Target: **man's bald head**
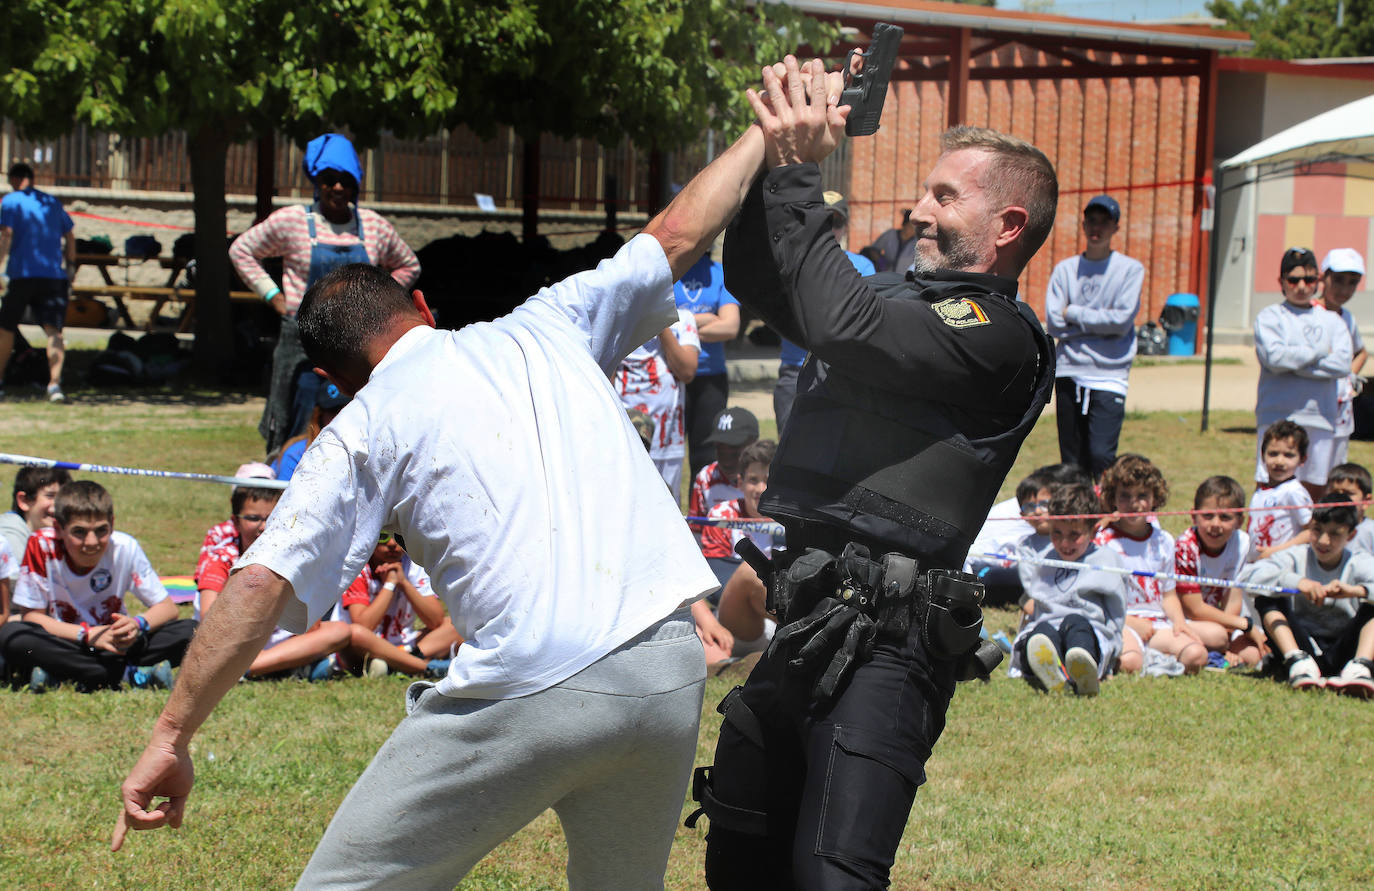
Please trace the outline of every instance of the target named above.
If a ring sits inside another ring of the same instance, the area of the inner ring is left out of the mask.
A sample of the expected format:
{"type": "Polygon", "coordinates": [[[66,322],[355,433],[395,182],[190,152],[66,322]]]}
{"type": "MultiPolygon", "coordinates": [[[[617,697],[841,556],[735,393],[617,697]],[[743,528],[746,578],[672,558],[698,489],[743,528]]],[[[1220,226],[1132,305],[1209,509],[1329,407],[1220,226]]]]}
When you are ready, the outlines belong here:
{"type": "Polygon", "coordinates": [[[372,368],[369,347],[380,338],[389,337],[402,325],[407,329],[426,322],[408,291],[386,272],[368,264],[346,264],[331,271],[311,286],[304,296],[297,315],[301,343],[310,362],[332,374],[342,374],[365,381],[372,368]]]}

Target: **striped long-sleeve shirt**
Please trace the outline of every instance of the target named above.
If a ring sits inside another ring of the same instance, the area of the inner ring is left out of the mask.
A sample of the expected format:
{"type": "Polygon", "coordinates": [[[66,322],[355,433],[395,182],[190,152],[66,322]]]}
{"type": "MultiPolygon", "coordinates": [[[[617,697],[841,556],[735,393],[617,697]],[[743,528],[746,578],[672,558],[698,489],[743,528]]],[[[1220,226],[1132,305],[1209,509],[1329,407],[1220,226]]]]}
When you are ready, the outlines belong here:
{"type": "MultiPolygon", "coordinates": [[[[264,297],[276,284],[258,261],[264,257],[283,257],[284,275],[281,287],[286,299],[287,314],[294,317],[308,284],[311,248],[307,222],[308,207],[293,205],[279,209],[235,239],[229,250],[230,257],[239,275],[249,287],[264,297]]],[[[382,216],[366,208],[357,208],[363,231],[363,243],[372,264],[388,272],[404,287],[410,288],[419,276],[420,266],[416,255],[382,216]]],[[[356,228],[352,221],[343,226],[336,226],[317,213],[315,218],[318,243],[329,245],[358,244],[356,228]]]]}

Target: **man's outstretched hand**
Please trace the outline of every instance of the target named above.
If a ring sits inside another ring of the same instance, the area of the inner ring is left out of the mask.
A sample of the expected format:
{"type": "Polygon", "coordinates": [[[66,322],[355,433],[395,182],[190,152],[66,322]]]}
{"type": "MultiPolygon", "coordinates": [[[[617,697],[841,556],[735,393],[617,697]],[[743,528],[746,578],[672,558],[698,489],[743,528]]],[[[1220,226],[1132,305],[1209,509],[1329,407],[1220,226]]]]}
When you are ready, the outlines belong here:
{"type": "Polygon", "coordinates": [[[111,851],[119,851],[130,828],[139,830],[156,829],[168,824],[175,829],[181,827],[186,801],[194,781],[194,768],[187,750],[155,742],[150,743],[122,785],[121,792],[123,807],[112,834],[111,851]],[[163,799],[153,807],[154,800],[163,799]]]}
{"type": "Polygon", "coordinates": [[[746,90],[746,95],[758,118],[765,140],[765,156],[770,167],[821,161],[836,148],[842,135],[849,108],[837,106],[843,84],[839,71],[827,74],[821,61],[816,59],[800,67],[796,58],[789,54],[780,65],[769,66],[762,70],[763,91],[746,90]]]}

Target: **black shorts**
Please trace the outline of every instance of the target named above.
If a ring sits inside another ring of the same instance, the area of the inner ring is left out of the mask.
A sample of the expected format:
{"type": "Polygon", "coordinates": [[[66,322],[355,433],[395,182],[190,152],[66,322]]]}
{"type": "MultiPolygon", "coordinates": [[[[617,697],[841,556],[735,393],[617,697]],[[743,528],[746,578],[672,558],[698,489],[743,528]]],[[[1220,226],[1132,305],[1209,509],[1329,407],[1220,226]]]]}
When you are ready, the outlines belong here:
{"type": "Polygon", "coordinates": [[[11,331],[16,331],[26,308],[32,307],[35,323],[61,331],[64,325],[68,301],[69,283],[66,278],[16,278],[11,280],[0,307],[0,328],[11,331]]]}

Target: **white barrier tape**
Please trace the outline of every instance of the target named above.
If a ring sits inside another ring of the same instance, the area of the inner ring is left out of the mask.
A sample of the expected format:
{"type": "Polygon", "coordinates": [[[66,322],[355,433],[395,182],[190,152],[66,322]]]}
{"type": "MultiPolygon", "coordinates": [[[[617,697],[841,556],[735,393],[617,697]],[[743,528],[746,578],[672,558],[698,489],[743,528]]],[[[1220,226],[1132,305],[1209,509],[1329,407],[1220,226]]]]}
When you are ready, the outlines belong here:
{"type": "Polygon", "coordinates": [[[1124,567],[1103,566],[1048,558],[1040,558],[1011,554],[985,552],[974,556],[1011,562],[1020,562],[1056,568],[1085,569],[1102,571],[1135,577],[1165,579],[1195,583],[1202,585],[1225,587],[1234,587],[1257,592],[1290,595],[1301,594],[1297,589],[1278,586],[1224,579],[1131,569],[1124,567]]]}
{"type": "Polygon", "coordinates": [[[64,461],[20,455],[0,453],[0,463],[66,469],[75,471],[158,478],[178,479],[259,488],[285,489],[288,481],[263,478],[245,478],[208,474],[146,469],[64,461]]]}

